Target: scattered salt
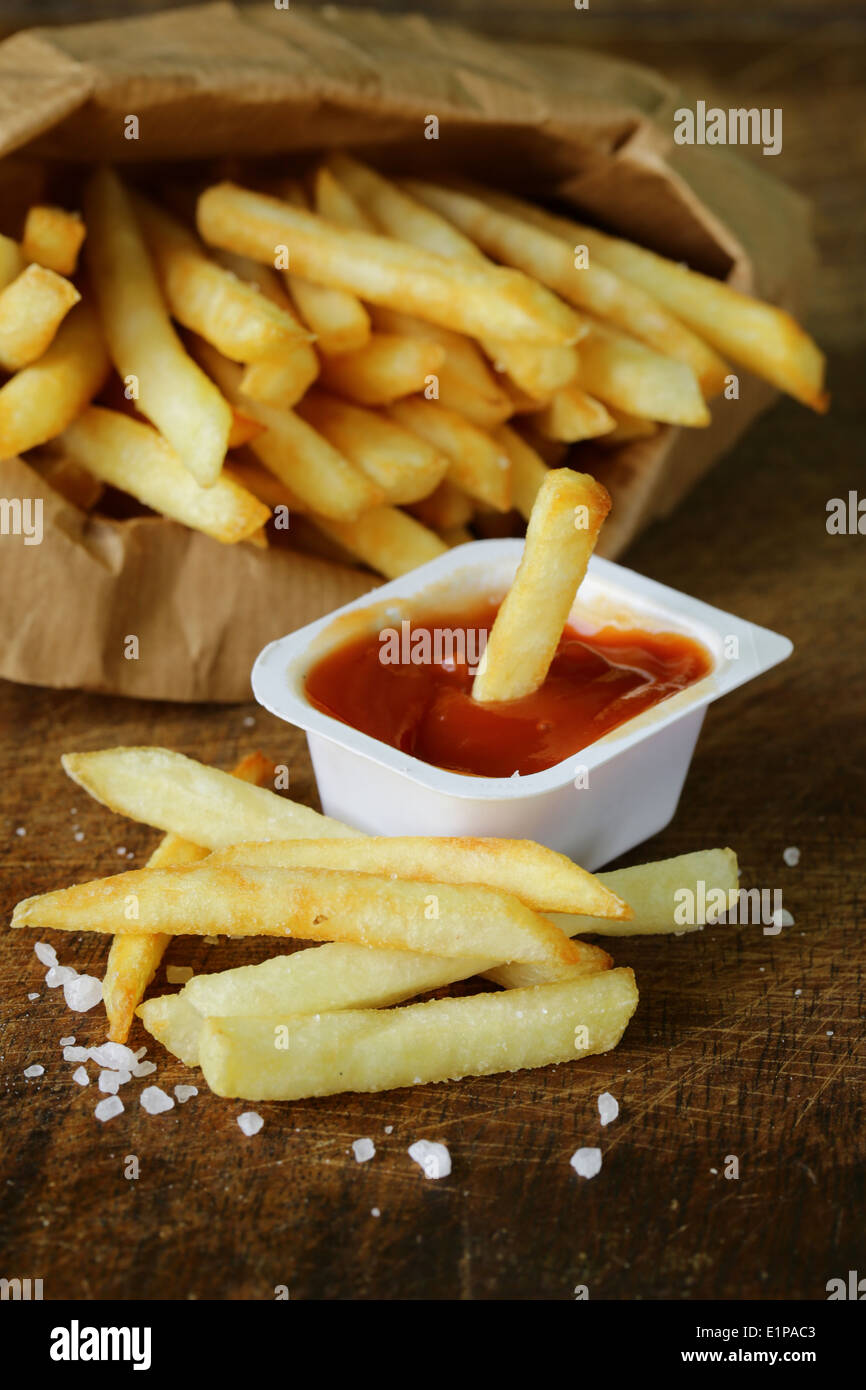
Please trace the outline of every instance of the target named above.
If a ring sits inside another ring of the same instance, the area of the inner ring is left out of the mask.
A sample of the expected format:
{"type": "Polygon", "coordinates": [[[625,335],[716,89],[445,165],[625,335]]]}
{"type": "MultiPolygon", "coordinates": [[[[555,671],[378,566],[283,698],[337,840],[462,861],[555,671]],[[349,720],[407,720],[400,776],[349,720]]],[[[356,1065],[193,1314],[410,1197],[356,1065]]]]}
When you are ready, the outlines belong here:
{"type": "MultiPolygon", "coordinates": [[[[83,831],[78,830],[74,832],[74,838],[76,842],[81,842],[85,840],[85,836],[83,831]]],[[[110,1118],[108,1115],[106,1118],[110,1118]]]]}
{"type": "Polygon", "coordinates": [[[45,977],[45,983],[50,988],[55,988],[59,986],[63,986],[77,978],[77,972],[74,968],[57,965],[52,965],[47,971],[45,977]]]}
{"type": "Polygon", "coordinates": [[[27,996],[29,1001],[34,1001],[40,997],[38,992],[29,992],[27,996]]]}
{"type": "Polygon", "coordinates": [[[797,997],[801,995],[802,993],[802,988],[798,988],[794,990],[794,996],[797,997]]]}
{"type": "Polygon", "coordinates": [[[381,1214],[380,1210],[377,1206],[371,1209],[371,1214],[375,1217],[379,1217],[381,1214]]]}
{"type": "Polygon", "coordinates": [[[26,828],[22,826],[17,827],[15,832],[17,836],[22,837],[26,836],[26,828]]]}
{"type": "Polygon", "coordinates": [[[44,1073],[44,1067],[39,1064],[34,1064],[27,1067],[24,1071],[23,1075],[28,1078],[32,1078],[40,1076],[44,1073]]]}
{"type": "Polygon", "coordinates": [[[826,1030],[826,1037],[830,1037],[834,1036],[834,1030],[826,1030]]]}
{"type": "Polygon", "coordinates": [[[40,962],[47,966],[56,966],[58,962],[55,948],[47,943],[37,941],[34,946],[34,952],[40,962]]]}
{"type": "Polygon", "coordinates": [[[72,1062],[87,1062],[90,1058],[90,1050],[80,1046],[68,1045],[63,1048],[63,1056],[64,1060],[72,1062]]]}
{"type": "Polygon", "coordinates": [[[777,927],[790,927],[794,925],[795,920],[791,913],[786,908],[782,908],[774,912],[772,920],[773,925],[777,927]]]}
{"type": "Polygon", "coordinates": [[[394,1125],[386,1125],[384,1128],[384,1132],[390,1135],[393,1131],[394,1125]]]}
{"type": "Polygon", "coordinates": [[[263,1126],[264,1122],[261,1116],[255,1112],[245,1112],[237,1117],[237,1123],[242,1132],[249,1138],[259,1132],[263,1126]]]}
{"type": "Polygon", "coordinates": [[[602,1155],[600,1148],[585,1147],[577,1149],[570,1159],[570,1163],[579,1177],[590,1179],[597,1175],[602,1165],[602,1155]]]}
{"type": "Polygon", "coordinates": [[[243,723],[244,727],[251,728],[255,726],[255,719],[253,715],[248,715],[243,718],[243,723]]]}
{"type": "Polygon", "coordinates": [[[355,1159],[359,1164],[370,1160],[375,1156],[375,1146],[373,1142],[370,1138],[362,1138],[353,1141],[352,1147],[355,1159]]]}
{"type": "Polygon", "coordinates": [[[71,1035],[63,1036],[59,1041],[59,1045],[63,1047],[67,1046],[71,1046],[75,1044],[75,1037],[71,1035]]]}
{"type": "Polygon", "coordinates": [[[125,1107],[119,1096],[115,1095],[108,1097],[97,1104],[94,1113],[96,1118],[102,1122],[107,1121],[124,1111],[125,1107]]]}
{"type": "Polygon", "coordinates": [[[102,1001],[103,993],[102,981],[93,976],[82,975],[64,983],[64,998],[68,1008],[77,1012],[86,1012],[93,1008],[102,1001]]]}
{"type": "Polygon", "coordinates": [[[128,1046],[110,1041],[90,1049],[89,1056],[100,1067],[116,1070],[132,1069],[136,1062],[136,1055],[128,1046]]]}
{"type": "Polygon", "coordinates": [[[617,1118],[619,1111],[619,1105],[617,1101],[610,1092],[604,1092],[598,1098],[598,1109],[601,1123],[604,1127],[617,1118]]]}
{"type": "Polygon", "coordinates": [[[157,1069],[156,1064],[151,1061],[142,1061],[137,1063],[131,1068],[133,1075],[137,1078],[141,1078],[153,1074],[157,1069]]]}
{"type": "Polygon", "coordinates": [[[174,1108],[174,1099],[156,1086],[146,1087],[141,1093],[140,1098],[141,1105],[148,1114],[158,1114],[174,1108]]]}
{"type": "Polygon", "coordinates": [[[174,1088],[175,1095],[179,1103],[182,1104],[198,1094],[198,1089],[196,1086],[181,1084],[177,1084],[174,1088]]]}
{"type": "Polygon", "coordinates": [[[127,851],[125,846],[119,846],[116,850],[117,855],[122,857],[126,855],[127,851]]]}
{"type": "Polygon", "coordinates": [[[89,1077],[85,1067],[82,1065],[77,1068],[73,1075],[73,1080],[81,1086],[83,1087],[89,1085],[89,1077]]]}
{"type": "Polygon", "coordinates": [[[438,1179],[446,1177],[451,1173],[451,1159],[449,1151],[445,1145],[437,1142],[420,1140],[412,1144],[408,1149],[409,1156],[423,1169],[425,1176],[429,1179],[438,1179]]]}
{"type": "Polygon", "coordinates": [[[131,1080],[131,1072],[127,1070],[103,1070],[100,1074],[98,1084],[100,1092],[116,1094],[120,1087],[131,1080]]]}
{"type": "Polygon", "coordinates": [[[184,984],[192,978],[193,972],[193,967],[170,965],[166,967],[166,977],[169,984],[184,984]]]}
{"type": "Polygon", "coordinates": [[[791,846],[786,848],[783,852],[783,859],[786,865],[790,867],[794,867],[798,865],[800,860],[800,850],[796,847],[791,846]]]}

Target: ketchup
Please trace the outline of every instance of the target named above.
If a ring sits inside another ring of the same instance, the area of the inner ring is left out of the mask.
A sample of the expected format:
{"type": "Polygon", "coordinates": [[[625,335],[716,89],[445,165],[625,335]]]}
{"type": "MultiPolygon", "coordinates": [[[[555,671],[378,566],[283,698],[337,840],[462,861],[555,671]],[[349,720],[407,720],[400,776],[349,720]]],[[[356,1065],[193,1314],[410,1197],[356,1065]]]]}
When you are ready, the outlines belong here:
{"type": "Polygon", "coordinates": [[[469,663],[479,652],[479,633],[488,634],[500,605],[486,601],[458,613],[427,613],[411,622],[411,648],[404,623],[403,658],[414,648],[424,661],[382,660],[390,648],[377,631],[351,640],[321,659],[306,676],[306,695],[316,708],[351,727],[434,766],[469,775],[500,778],[535,773],[557,764],[633,717],[709,674],[712,659],[704,647],[684,634],[606,627],[589,633],[566,626],[543,687],[533,694],[508,702],[478,703],[471,696],[474,674],[469,663]],[[455,637],[446,642],[441,636],[448,631],[455,637]]]}

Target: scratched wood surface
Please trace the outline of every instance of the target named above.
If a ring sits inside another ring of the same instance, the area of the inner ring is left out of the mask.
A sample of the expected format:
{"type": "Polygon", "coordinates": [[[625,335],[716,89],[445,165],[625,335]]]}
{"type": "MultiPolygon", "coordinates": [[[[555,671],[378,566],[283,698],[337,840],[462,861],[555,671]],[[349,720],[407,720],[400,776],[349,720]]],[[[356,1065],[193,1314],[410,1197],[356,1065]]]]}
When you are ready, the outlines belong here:
{"type": "MultiPolygon", "coordinates": [[[[864,485],[861,424],[864,369],[862,239],[864,151],[854,118],[863,111],[862,56],[850,34],[816,24],[807,48],[789,33],[818,8],[785,7],[775,36],[728,29],[728,43],[660,42],[663,32],[683,36],[675,4],[666,4],[651,59],[695,94],[785,107],[786,141],[775,171],[816,198],[823,263],[815,288],[812,325],[830,351],[834,409],[824,421],[781,401],[668,521],[653,528],[625,558],[636,569],[793,637],[797,653],[784,667],[711,708],[674,823],[628,858],[632,862],[722,843],[739,850],[745,884],[781,890],[796,923],[772,938],[756,927],[711,929],[694,937],[613,942],[617,963],[635,966],[642,1002],[619,1050],[572,1066],[373,1096],[256,1106],[266,1124],[248,1140],[235,1123],[244,1106],[202,1094],[164,1116],[145,1115],[130,1084],[125,1114],[102,1127],[92,1117],[96,1086],[80,1091],[58,1046],[60,1036],[100,1042],[100,1018],[68,1014],[32,953],[32,935],[0,934],[0,1094],[4,1113],[0,1184],[0,1275],[43,1278],[46,1298],[270,1299],[281,1284],[296,1298],[570,1299],[582,1283],[593,1298],[824,1298],[826,1280],[863,1266],[863,956],[860,931],[864,872],[863,537],[826,535],[825,502],[864,485]],[[405,1152],[420,1137],[445,1140],[454,1160],[450,1179],[428,1182],[405,1152]],[[577,1146],[601,1144],[604,1168],[592,1182],[577,1179],[567,1161],[577,1146]],[[602,1131],[595,1100],[606,1089],[620,1100],[621,1118],[602,1131]],[[372,1137],[377,1157],[356,1165],[351,1140],[372,1137]],[[124,1178],[126,1156],[139,1157],[139,1179],[124,1178]],[[801,849],[798,867],[783,864],[785,846],[801,849]],[[723,1176],[731,1154],[739,1160],[739,1179],[723,1176]],[[46,1074],[27,1081],[23,1068],[37,1061],[46,1074]]],[[[4,846],[0,898],[4,921],[18,897],[116,870],[121,845],[141,864],[157,837],[89,802],[59,771],[61,751],[153,741],[226,767],[257,746],[290,763],[294,796],[317,805],[304,741],[252,706],[221,708],[151,704],[2,685],[0,689],[0,831],[4,846]]],[[[250,957],[247,948],[174,943],[166,962],[211,969],[250,957]]],[[[102,974],[105,945],[84,935],[59,941],[60,960],[102,974]]],[[[520,7],[542,33],[562,31],[550,5],[520,7]]],[[[152,1044],[165,1089],[189,1076],[152,1044]]],[[[67,21],[80,6],[45,6],[67,21]]],[[[500,6],[477,10],[495,28],[500,6]]],[[[606,6],[603,37],[619,32],[606,6]]]]}

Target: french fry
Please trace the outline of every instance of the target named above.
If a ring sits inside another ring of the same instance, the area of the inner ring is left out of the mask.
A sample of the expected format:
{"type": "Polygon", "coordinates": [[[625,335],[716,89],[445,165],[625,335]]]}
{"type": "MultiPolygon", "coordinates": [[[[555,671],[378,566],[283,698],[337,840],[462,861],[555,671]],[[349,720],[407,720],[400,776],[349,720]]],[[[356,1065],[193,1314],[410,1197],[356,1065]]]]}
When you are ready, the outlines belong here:
{"type": "Polygon", "coordinates": [[[437,1000],[390,1010],[348,1010],[312,1015],[290,1015],[269,1019],[207,1019],[200,1037],[200,1059],[205,1080],[216,1094],[255,1100],[285,1100],[350,1091],[368,1092],[552,1064],[611,1050],[619,1041],[639,1001],[632,970],[618,969],[543,987],[437,1000]],[[287,1045],[274,1045],[279,1033],[287,1045]]]}
{"type": "Polygon", "coordinates": [[[232,425],[229,437],[229,449],[238,449],[249,443],[254,438],[263,432],[264,426],[250,416],[233,407],[232,412],[232,425]]]}
{"type": "Polygon", "coordinates": [[[527,277],[509,269],[449,261],[387,238],[338,228],[304,210],[227,183],[207,189],[198,200],[198,226],[205,240],[267,263],[273,262],[275,246],[288,246],[292,273],[370,301],[405,311],[472,335],[490,334],[510,340],[566,345],[578,339],[581,328],[574,311],[527,277]]]}
{"type": "Polygon", "coordinates": [[[239,383],[239,393],[251,400],[284,409],[292,408],[303,396],[308,387],[315,381],[319,373],[319,361],[309,344],[296,344],[274,355],[246,366],[239,383]]]}
{"type": "Polygon", "coordinates": [[[82,297],[71,281],[37,264],[30,264],[0,292],[0,367],[11,372],[24,368],[42,356],[49,347],[67,313],[82,297]]]}
{"type": "Polygon", "coordinates": [[[425,390],[445,359],[445,351],[441,346],[428,340],[384,333],[374,333],[361,348],[332,357],[324,357],[320,375],[321,385],[361,405],[374,406],[387,404],[399,398],[425,390]]]}
{"type": "Polygon", "coordinates": [[[666,423],[699,427],[708,426],[711,418],[692,370],[684,364],[662,356],[631,337],[596,322],[581,343],[575,384],[591,395],[631,415],[666,423]]]}
{"type": "Polygon", "coordinates": [[[541,457],[513,428],[503,425],[494,434],[495,441],[508,456],[511,466],[512,504],[528,522],[538,493],[549,471],[546,463],[541,457]]]}
{"type": "Polygon", "coordinates": [[[84,223],[78,215],[58,207],[43,205],[32,205],[27,213],[22,240],[22,254],[27,261],[34,262],[63,276],[71,276],[76,270],[78,255],[86,234],[84,223]]]}
{"type": "Polygon", "coordinates": [[[374,308],[371,315],[376,331],[430,339],[443,349],[443,360],[437,365],[438,398],[443,405],[462,414],[481,429],[493,428],[510,416],[512,407],[508,394],[503,390],[476,344],[466,336],[391,309],[374,308]]]}
{"type": "MultiPolygon", "coordinates": [[[[355,159],[343,154],[331,156],[329,166],[338,179],[382,230],[399,239],[434,254],[481,265],[490,263],[472,240],[465,236],[446,219],[410,195],[406,190],[355,159]]],[[[512,341],[505,342],[479,334],[486,352],[501,371],[507,371],[531,394],[551,393],[574,377],[576,361],[572,347],[538,346],[512,341]]],[[[456,408],[460,408],[455,402],[446,402],[456,408]]],[[[578,336],[585,330],[577,327],[578,336]]]]}
{"type": "Polygon", "coordinates": [[[352,555],[386,578],[396,578],[446,552],[449,547],[432,531],[397,507],[381,506],[369,510],[352,522],[338,522],[319,516],[312,517],[317,527],[352,555]]]}
{"type": "Polygon", "coordinates": [[[134,207],[171,314],[185,327],[195,332],[231,360],[242,363],[255,363],[301,343],[308,345],[309,336],[293,314],[279,307],[249,283],[210,258],[193,234],[163,210],[146,199],[136,196],[134,207]]]}
{"type": "MultiPolygon", "coordinates": [[[[553,913],[552,919],[570,935],[637,936],[663,934],[679,934],[700,929],[716,920],[739,886],[737,855],[731,849],[714,849],[690,853],[655,862],[597,874],[598,879],[610,889],[627,897],[634,914],[631,920],[622,922],[553,913]],[[680,921],[679,904],[684,901],[694,903],[696,920],[691,924],[680,921]]],[[[528,987],[549,982],[559,975],[561,967],[507,964],[485,971],[485,977],[507,989],[528,987]]]]}
{"type": "Polygon", "coordinates": [[[208,860],[192,867],[135,870],[24,900],[14,909],[11,926],[124,933],[167,933],[178,935],[276,936],[306,940],[338,940],[437,955],[478,958],[479,954],[499,960],[573,963],[580,959],[580,952],[563,932],[512,895],[487,887],[398,880],[365,873],[317,869],[226,867],[208,860]]]}
{"type": "Polygon", "coordinates": [[[352,871],[411,880],[484,885],[510,893],[537,911],[593,914],[624,919],[632,915],[627,905],[567,857],[528,840],[461,837],[365,837],[336,839],[331,838],[243,843],[214,853],[210,863],[246,867],[315,868],[352,871]]]}
{"type": "Polygon", "coordinates": [[[87,753],[65,753],[60,762],[69,777],[96,800],[117,813],[214,850],[249,840],[358,836],[358,832],[307,807],[277,795],[274,791],[240,782],[230,774],[159,747],[123,747],[87,753]]]}
{"type": "Polygon", "coordinates": [[[270,517],[268,508],[230,479],[220,477],[210,488],[201,488],[166,441],[150,426],[122,413],[91,405],[60,436],[61,443],[71,456],[101,480],[127,492],[152,509],[228,544],[251,537],[270,517]]]}
{"type": "Polygon", "coordinates": [[[614,422],[614,428],[597,441],[606,447],[628,442],[638,439],[651,437],[658,433],[660,427],[657,422],[640,418],[617,410],[611,406],[607,406],[608,412],[614,422]]]}
{"type": "Polygon", "coordinates": [[[722,389],[728,368],[718,355],[653,297],[594,260],[577,267],[574,246],[531,221],[514,214],[492,191],[484,190],[481,197],[465,190],[410,180],[410,191],[446,216],[490,254],[547,285],[569,303],[624,330],[663,355],[689,366],[705,393],[711,395],[722,389]]]}
{"type": "MultiPolygon", "coordinates": [[[[164,955],[171,938],[167,934],[116,935],[112,942],[103,983],[103,997],[109,1024],[109,1040],[125,1044],[137,1008],[164,955]]],[[[169,833],[147,860],[147,868],[176,867],[195,863],[207,857],[209,851],[169,833]]],[[[263,786],[273,781],[274,768],[272,763],[259,753],[244,757],[235,768],[232,776],[255,785],[263,786]]]]}
{"type": "Polygon", "coordinates": [[[224,466],[224,473],[264,503],[272,510],[279,506],[287,507],[292,513],[303,513],[306,509],[305,504],[278,478],[254,459],[236,456],[224,466]]]}
{"type": "Polygon", "coordinates": [[[2,290],[18,276],[25,267],[25,260],[17,243],[10,237],[0,234],[0,290],[2,290]]]}
{"type": "Polygon", "coordinates": [[[378,230],[375,220],[366,213],[360,204],[344,185],[338,181],[327,166],[321,165],[315,172],[313,182],[313,206],[316,213],[327,220],[348,229],[372,233],[378,230]]]}
{"type": "MultiPolygon", "coordinates": [[[[457,959],[341,943],[328,944],[275,957],[256,965],[193,977],[177,995],[159,996],[144,1003],[137,1011],[147,1030],[187,1065],[199,1065],[199,1038],[206,1018],[265,1017],[292,1013],[308,1014],[340,1009],[385,1008],[482,972],[494,964],[481,958],[457,959]]],[[[610,969],[613,963],[607,953],[582,943],[581,961],[565,967],[526,966],[502,967],[530,971],[561,970],[573,979],[610,969]]]]}
{"type": "Polygon", "coordinates": [[[234,407],[257,421],[264,429],[250,441],[249,447],[263,465],[309,508],[338,521],[351,521],[364,511],[381,503],[384,497],[383,490],[362,473],[326,438],[297,413],[248,399],[241,392],[241,369],[199,338],[190,343],[192,352],[219,385],[221,391],[234,407]]]}
{"type": "MultiPolygon", "coordinates": [[[[310,342],[298,338],[281,350],[246,366],[239,384],[239,392],[253,400],[285,409],[295,405],[319,374],[319,360],[310,342]]],[[[300,325],[287,291],[274,271],[250,259],[216,248],[211,248],[211,256],[241,280],[256,287],[273,305],[300,325]]]]}
{"type": "MultiPolygon", "coordinates": [[[[829,400],[824,388],[825,356],[790,314],[628,241],[521,203],[520,214],[573,244],[585,245],[593,259],[653,296],[716,349],[820,413],[827,409],[829,400]]],[[[506,201],[497,193],[497,202],[506,201]]]]}
{"type": "Polygon", "coordinates": [[[557,441],[571,443],[604,435],[611,432],[614,427],[614,420],[602,404],[575,385],[568,385],[555,393],[550,403],[531,417],[534,428],[544,437],[557,441]]]}
{"type": "Polygon", "coordinates": [[[597,876],[607,889],[624,898],[634,910],[632,919],[614,923],[597,918],[589,925],[585,917],[556,918],[565,931],[601,935],[639,935],[677,933],[697,929],[716,920],[724,910],[719,904],[737,891],[739,882],[737,855],[727,847],[684,854],[663,860],[605,872],[597,876]],[[679,922],[676,911],[678,904],[685,899],[699,904],[702,900],[708,910],[693,923],[679,922]]]}
{"type": "Polygon", "coordinates": [[[218,478],[226,452],[232,424],[231,410],[213,383],[187,355],[173,327],[128,194],[112,171],[100,168],[91,177],[85,189],[85,214],[87,227],[86,258],[112,360],[122,379],[134,377],[137,384],[136,408],[153,423],[197,482],[208,487],[218,478]]]}
{"type": "Polygon", "coordinates": [[[448,458],[431,443],[378,411],[358,406],[316,389],[308,394],[297,407],[299,416],[355,466],[376,488],[385,500],[393,504],[413,502],[429,494],[442,479],[449,465],[448,458]]]}
{"type": "Polygon", "coordinates": [[[10,458],[55,438],[78,416],[102,387],[110,369],[108,354],[96,314],[88,303],[82,302],[74,308],[61,325],[56,337],[42,357],[10,378],[0,389],[0,459],[10,458]]]}
{"type": "Polygon", "coordinates": [[[440,404],[413,397],[394,402],[387,411],[394,421],[426,440],[448,460],[447,478],[471,496],[500,511],[508,510],[511,502],[510,467],[508,458],[490,436],[459,415],[440,404]]]}
{"type": "Polygon", "coordinates": [[[473,698],[483,702],[511,700],[530,694],[543,684],[605,517],[611,506],[608,492],[590,476],[564,469],[549,471],[538,493],[528,524],[524,552],[515,579],[496,616],[473,688],[473,698]]]}
{"type": "Polygon", "coordinates": [[[472,518],[475,508],[473,500],[445,478],[427,497],[411,505],[408,510],[426,526],[440,533],[444,530],[452,530],[466,525],[472,518]]]}
{"type": "MultiPolygon", "coordinates": [[[[295,271],[294,243],[292,243],[292,256],[289,268],[283,272],[283,279],[303,320],[315,334],[320,352],[333,355],[360,348],[369,340],[371,329],[369,314],[356,295],[346,288],[306,278],[295,271]]],[[[301,187],[296,183],[289,181],[282,186],[282,197],[294,208],[308,215],[308,203],[301,187]]],[[[272,247],[269,258],[273,261],[274,251],[272,247]]]]}

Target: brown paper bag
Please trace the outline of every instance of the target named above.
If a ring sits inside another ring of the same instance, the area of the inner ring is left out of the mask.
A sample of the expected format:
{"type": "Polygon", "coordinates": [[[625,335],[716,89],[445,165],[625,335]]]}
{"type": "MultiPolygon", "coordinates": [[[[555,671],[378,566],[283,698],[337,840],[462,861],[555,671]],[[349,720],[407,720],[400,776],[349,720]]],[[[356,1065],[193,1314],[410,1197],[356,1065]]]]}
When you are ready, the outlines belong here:
{"type": "MultiPolygon", "coordinates": [[[[77,177],[80,162],[219,161],[231,156],[292,160],[308,151],[342,145],[390,169],[428,173],[453,169],[528,194],[560,198],[609,228],[795,311],[812,261],[805,206],[794,194],[721,150],[674,149],[669,138],[676,93],[657,74],[592,52],[494,42],[424,18],[327,7],[319,12],[218,3],[151,16],[21,33],[0,44],[0,230],[18,235],[24,210],[49,180],[77,177]],[[138,116],[139,139],[124,137],[128,115],[138,116]],[[424,138],[429,115],[439,118],[439,139],[424,138]]],[[[20,460],[0,464],[0,499],[43,498],[44,536],[39,546],[0,534],[0,675],[23,682],[183,700],[247,699],[249,666],[261,646],[376,584],[369,573],[285,550],[226,547],[160,518],[111,521],[78,513],[20,460]]],[[[707,430],[664,429],[655,437],[609,450],[582,444],[575,458],[604,482],[615,500],[601,552],[615,557],[655,518],[668,512],[773,397],[772,390],[741,372],[739,402],[718,402],[707,430]]]]}

